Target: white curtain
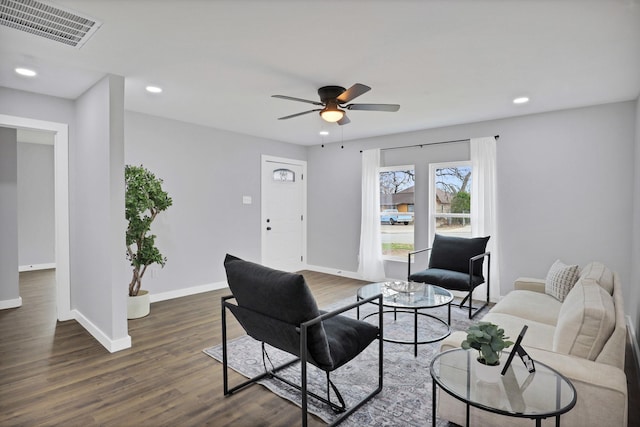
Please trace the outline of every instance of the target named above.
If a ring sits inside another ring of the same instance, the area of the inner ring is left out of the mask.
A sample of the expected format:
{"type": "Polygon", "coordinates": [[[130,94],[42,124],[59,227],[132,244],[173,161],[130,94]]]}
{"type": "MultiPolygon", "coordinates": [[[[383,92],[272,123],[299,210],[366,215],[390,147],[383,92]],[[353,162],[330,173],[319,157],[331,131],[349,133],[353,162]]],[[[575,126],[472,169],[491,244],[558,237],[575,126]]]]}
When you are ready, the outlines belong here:
{"type": "Polygon", "coordinates": [[[492,137],[470,138],[470,156],[472,164],[472,173],[471,222],[474,237],[490,236],[487,249],[491,254],[491,281],[490,292],[492,300],[496,300],[500,295],[499,270],[498,269],[499,263],[497,223],[496,162],[496,139],[492,137]]]}
{"type": "Polygon", "coordinates": [[[382,281],[385,277],[384,266],[382,256],[380,219],[380,190],[379,181],[380,149],[363,150],[362,157],[362,193],[360,247],[358,272],[363,279],[375,282],[382,281]]]}

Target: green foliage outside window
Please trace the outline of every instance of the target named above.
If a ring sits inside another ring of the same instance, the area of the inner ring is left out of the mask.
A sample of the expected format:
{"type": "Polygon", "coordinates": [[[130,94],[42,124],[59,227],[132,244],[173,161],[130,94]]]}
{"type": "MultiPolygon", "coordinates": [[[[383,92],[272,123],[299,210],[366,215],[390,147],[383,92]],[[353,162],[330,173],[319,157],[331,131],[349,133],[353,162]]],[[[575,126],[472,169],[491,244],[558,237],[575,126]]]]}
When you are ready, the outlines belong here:
{"type": "Polygon", "coordinates": [[[470,199],[471,197],[469,193],[465,191],[460,191],[452,198],[451,205],[451,213],[470,213],[470,199]]]}

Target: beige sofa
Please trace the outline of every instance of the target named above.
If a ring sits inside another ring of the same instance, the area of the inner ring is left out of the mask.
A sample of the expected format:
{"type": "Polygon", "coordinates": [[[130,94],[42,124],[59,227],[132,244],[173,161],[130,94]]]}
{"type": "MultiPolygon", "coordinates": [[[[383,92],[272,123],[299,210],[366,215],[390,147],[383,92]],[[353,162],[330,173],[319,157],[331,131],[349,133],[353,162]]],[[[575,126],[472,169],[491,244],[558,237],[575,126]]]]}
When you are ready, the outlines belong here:
{"type": "MultiPolygon", "coordinates": [[[[589,264],[582,269],[578,280],[562,302],[545,293],[545,280],[525,278],[518,279],[512,291],[498,302],[482,319],[496,324],[505,329],[507,335],[515,340],[524,324],[529,326],[523,341],[523,346],[532,358],[554,368],[572,381],[577,393],[577,401],[575,407],[560,418],[562,427],[609,426],[627,426],[627,385],[624,371],[626,332],[622,292],[619,276],[601,263],[595,262],[589,264]]],[[[532,426],[533,420],[498,415],[471,408],[471,425],[484,426],[532,426]]],[[[465,405],[440,390],[438,398],[438,417],[461,425],[465,424],[465,405]]],[[[441,343],[441,351],[459,347],[466,336],[465,332],[457,331],[441,343]]],[[[543,425],[555,425],[555,418],[543,420],[543,425]]]]}

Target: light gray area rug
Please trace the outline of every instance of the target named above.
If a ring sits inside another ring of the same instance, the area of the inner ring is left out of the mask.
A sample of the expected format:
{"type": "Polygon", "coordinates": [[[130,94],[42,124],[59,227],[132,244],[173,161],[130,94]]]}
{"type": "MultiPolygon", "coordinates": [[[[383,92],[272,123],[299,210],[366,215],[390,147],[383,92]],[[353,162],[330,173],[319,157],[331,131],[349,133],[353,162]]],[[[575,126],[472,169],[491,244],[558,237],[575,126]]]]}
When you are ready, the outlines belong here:
{"type": "MultiPolygon", "coordinates": [[[[430,424],[432,413],[432,383],[429,369],[432,358],[439,350],[440,342],[418,345],[418,354],[415,358],[413,345],[384,342],[383,358],[384,362],[383,390],[370,401],[345,420],[341,425],[348,426],[422,426],[430,424]]],[[[373,342],[362,354],[346,365],[331,373],[331,378],[342,394],[348,407],[352,406],[377,387],[377,341],[373,342]]],[[[230,368],[249,378],[264,372],[260,342],[246,335],[228,342],[228,356],[230,368]]],[[[384,337],[409,341],[413,339],[413,314],[398,314],[397,321],[392,314],[386,313],[384,319],[384,337]]],[[[259,382],[276,394],[300,406],[300,392],[275,379],[266,379],[259,382]]],[[[419,321],[419,340],[428,340],[428,337],[441,336],[445,331],[445,327],[435,320],[421,315],[419,321]]],[[[326,396],[326,373],[309,364],[308,373],[308,388],[322,396],[326,396]]],[[[329,423],[339,417],[330,408],[315,399],[309,398],[309,412],[329,423]]],[[[466,330],[469,325],[477,321],[467,319],[468,311],[452,305],[452,330],[466,330]]],[[[267,354],[276,367],[294,357],[267,345],[267,354]]],[[[282,371],[281,375],[295,383],[300,384],[300,365],[297,363],[282,371]]],[[[222,346],[218,345],[204,350],[205,354],[222,361],[222,346]]],[[[446,320],[446,306],[424,311],[446,320]]],[[[323,309],[329,310],[354,302],[351,297],[323,309]]],[[[361,315],[372,312],[374,306],[370,306],[361,311],[361,315]]],[[[446,421],[439,420],[437,426],[449,426],[446,421]]],[[[347,315],[355,317],[356,313],[353,309],[347,315]]],[[[375,322],[376,316],[372,316],[368,321],[375,322]]],[[[480,319],[484,313],[480,313],[476,319],[480,319]]]]}

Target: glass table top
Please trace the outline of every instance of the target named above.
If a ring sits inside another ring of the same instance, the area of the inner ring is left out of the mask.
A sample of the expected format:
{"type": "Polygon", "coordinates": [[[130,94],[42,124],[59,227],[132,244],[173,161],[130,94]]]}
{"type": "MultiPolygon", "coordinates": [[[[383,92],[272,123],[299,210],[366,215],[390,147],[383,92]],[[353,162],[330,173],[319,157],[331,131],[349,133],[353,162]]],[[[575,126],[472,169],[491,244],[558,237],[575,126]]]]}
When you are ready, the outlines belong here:
{"type": "Polygon", "coordinates": [[[357,294],[358,299],[363,299],[383,293],[383,305],[388,307],[407,308],[415,309],[424,308],[431,308],[445,305],[450,303],[453,299],[453,295],[447,290],[437,286],[423,283],[399,281],[383,282],[369,284],[358,289],[357,294]]]}
{"type": "Polygon", "coordinates": [[[478,377],[478,370],[480,363],[476,361],[477,351],[473,350],[454,349],[441,353],[434,358],[431,365],[431,375],[440,387],[458,399],[469,404],[495,413],[528,418],[544,418],[559,415],[568,411],[575,405],[576,397],[575,389],[568,379],[548,366],[535,360],[535,372],[529,373],[520,358],[516,356],[504,376],[499,375],[508,356],[507,351],[502,354],[501,363],[493,380],[487,381],[478,377]]]}

